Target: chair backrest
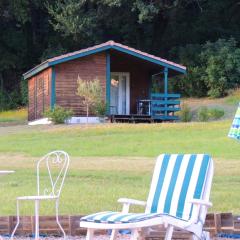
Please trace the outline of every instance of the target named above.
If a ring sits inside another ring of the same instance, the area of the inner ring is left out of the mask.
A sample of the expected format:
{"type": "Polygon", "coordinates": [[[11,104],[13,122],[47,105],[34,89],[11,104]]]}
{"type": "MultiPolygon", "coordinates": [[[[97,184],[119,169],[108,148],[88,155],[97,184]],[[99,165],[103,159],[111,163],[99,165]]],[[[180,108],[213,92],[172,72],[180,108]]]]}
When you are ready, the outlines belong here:
{"type": "Polygon", "coordinates": [[[67,153],[63,151],[54,151],[47,154],[37,162],[37,194],[39,195],[52,196],[59,197],[63,186],[66,175],[69,165],[69,157],[67,153]],[[40,180],[45,180],[43,181],[40,180]]]}
{"type": "Polygon", "coordinates": [[[158,157],[153,175],[151,186],[147,202],[146,213],[160,213],[169,214],[175,217],[186,220],[190,220],[194,216],[195,219],[197,210],[197,218],[201,218],[205,222],[206,212],[206,208],[202,209],[200,206],[196,206],[189,202],[190,200],[195,199],[209,200],[213,174],[213,162],[210,156],[205,154],[163,154],[158,157]]]}

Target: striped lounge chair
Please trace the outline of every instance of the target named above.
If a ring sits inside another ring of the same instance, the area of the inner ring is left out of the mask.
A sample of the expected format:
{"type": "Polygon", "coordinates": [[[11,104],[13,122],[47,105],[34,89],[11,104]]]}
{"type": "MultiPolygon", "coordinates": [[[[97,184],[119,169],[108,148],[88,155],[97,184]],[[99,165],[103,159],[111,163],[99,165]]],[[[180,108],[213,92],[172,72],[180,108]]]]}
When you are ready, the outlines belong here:
{"type": "Polygon", "coordinates": [[[147,202],[124,198],[120,198],[118,202],[123,204],[122,212],[115,212],[109,211],[92,214],[81,218],[80,223],[81,227],[87,228],[87,240],[91,240],[94,234],[94,230],[99,229],[112,229],[111,240],[115,239],[118,230],[123,229],[131,229],[131,239],[138,239],[143,236],[146,232],[159,226],[166,226],[166,231],[165,240],[171,240],[174,227],[179,229],[183,229],[191,233],[194,239],[209,239],[209,233],[203,231],[203,227],[207,212],[208,207],[212,206],[209,200],[213,174],[213,162],[210,156],[205,154],[187,154],[183,155],[179,154],[163,154],[158,157],[153,175],[149,194],[147,202]],[[145,213],[129,213],[129,209],[130,205],[140,205],[145,207],[145,213]]]}

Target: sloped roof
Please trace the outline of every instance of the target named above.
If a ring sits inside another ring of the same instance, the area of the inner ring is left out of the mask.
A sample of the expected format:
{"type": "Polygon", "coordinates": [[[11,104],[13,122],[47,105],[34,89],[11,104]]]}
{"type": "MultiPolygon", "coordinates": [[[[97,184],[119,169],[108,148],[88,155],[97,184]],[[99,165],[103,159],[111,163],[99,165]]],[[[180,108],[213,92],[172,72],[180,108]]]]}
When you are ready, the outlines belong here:
{"type": "Polygon", "coordinates": [[[185,73],[186,71],[186,67],[182,65],[167,60],[141,51],[113,41],[109,41],[104,43],[87,48],[77,51],[61,55],[47,60],[38,65],[27,72],[23,74],[25,80],[33,76],[39,72],[47,68],[64,62],[69,61],[86,56],[100,52],[101,52],[112,49],[131,55],[136,57],[162,66],[167,67],[178,72],[185,73]]]}

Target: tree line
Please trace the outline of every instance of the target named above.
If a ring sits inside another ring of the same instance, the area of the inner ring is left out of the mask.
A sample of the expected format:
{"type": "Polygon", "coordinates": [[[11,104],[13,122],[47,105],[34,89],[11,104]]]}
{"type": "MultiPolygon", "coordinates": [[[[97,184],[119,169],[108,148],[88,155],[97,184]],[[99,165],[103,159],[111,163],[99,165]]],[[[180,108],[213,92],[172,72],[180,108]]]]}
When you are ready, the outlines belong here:
{"type": "Polygon", "coordinates": [[[26,83],[22,79],[22,74],[45,59],[64,53],[104,42],[110,39],[162,57],[187,65],[188,73],[179,80],[172,83],[171,88],[186,96],[195,96],[199,97],[208,96],[217,97],[224,96],[228,90],[239,86],[240,78],[240,52],[239,48],[240,38],[240,0],[99,0],[0,0],[0,108],[2,109],[18,107],[27,103],[26,90],[26,83]]]}

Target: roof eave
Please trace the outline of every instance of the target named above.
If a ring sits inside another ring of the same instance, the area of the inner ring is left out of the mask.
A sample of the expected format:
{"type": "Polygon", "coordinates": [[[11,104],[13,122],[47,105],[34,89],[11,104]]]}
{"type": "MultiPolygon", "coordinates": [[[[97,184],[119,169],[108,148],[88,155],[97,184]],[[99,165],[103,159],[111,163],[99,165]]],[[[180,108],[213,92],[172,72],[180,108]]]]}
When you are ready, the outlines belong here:
{"type": "Polygon", "coordinates": [[[142,59],[148,61],[162,66],[180,72],[184,74],[186,73],[186,68],[182,68],[177,66],[172,65],[163,61],[158,60],[151,57],[146,56],[140,53],[135,52],[128,49],[123,48],[119,46],[112,46],[112,49],[118,50],[119,51],[124,52],[131,55],[142,59]]]}
{"type": "Polygon", "coordinates": [[[54,60],[50,62],[49,61],[49,66],[51,66],[62,63],[68,61],[76,59],[82,57],[97,53],[107,50],[111,48],[111,46],[102,46],[104,47],[99,47],[101,48],[94,49],[84,52],[74,55],[65,57],[65,58],[54,60]]]}
{"type": "Polygon", "coordinates": [[[38,73],[43,70],[49,67],[49,65],[48,61],[46,61],[44,62],[39,65],[38,65],[27,72],[23,74],[24,81],[25,80],[27,79],[30,78],[38,73]]]}

